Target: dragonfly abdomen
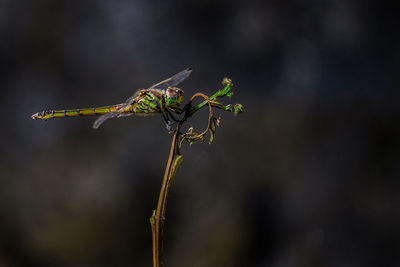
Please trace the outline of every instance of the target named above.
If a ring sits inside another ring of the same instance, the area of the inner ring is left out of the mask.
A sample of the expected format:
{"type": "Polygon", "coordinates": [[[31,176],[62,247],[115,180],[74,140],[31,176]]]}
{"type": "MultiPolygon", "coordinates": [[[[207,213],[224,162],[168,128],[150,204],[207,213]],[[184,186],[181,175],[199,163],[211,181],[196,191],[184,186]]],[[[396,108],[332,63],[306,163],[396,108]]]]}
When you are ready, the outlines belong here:
{"type": "Polygon", "coordinates": [[[89,108],[78,109],[62,110],[47,110],[36,113],[32,115],[32,119],[41,119],[46,120],[52,118],[74,117],[81,116],[85,116],[96,115],[105,114],[110,112],[115,111],[122,105],[119,104],[117,105],[107,106],[103,107],[89,108]]]}

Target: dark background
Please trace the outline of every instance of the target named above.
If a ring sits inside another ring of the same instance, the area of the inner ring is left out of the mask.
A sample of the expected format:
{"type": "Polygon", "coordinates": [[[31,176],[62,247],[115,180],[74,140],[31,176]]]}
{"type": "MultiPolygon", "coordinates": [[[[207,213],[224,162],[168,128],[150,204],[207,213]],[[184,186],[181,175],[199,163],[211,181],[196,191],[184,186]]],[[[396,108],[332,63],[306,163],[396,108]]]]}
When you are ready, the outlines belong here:
{"type": "MultiPolygon", "coordinates": [[[[243,103],[247,112],[239,116],[217,111],[223,124],[218,128],[213,145],[197,144],[183,147],[184,160],[174,182],[168,205],[165,240],[165,266],[400,266],[400,233],[399,100],[396,96],[400,55],[397,28],[398,6],[384,6],[384,1],[347,0],[247,1],[144,1],[22,1],[2,0],[0,4],[1,115],[0,210],[0,266],[151,266],[151,235],[149,218],[156,205],[171,138],[167,133],[160,117],[133,117],[109,120],[98,131],[90,128],[95,118],[55,119],[47,122],[31,120],[30,115],[40,110],[99,106],[120,103],[140,88],[144,88],[190,66],[194,69],[191,77],[182,84],[187,98],[199,91],[211,95],[219,88],[224,75],[233,79],[235,96],[229,101],[243,103]]],[[[204,126],[207,114],[203,111],[190,122],[199,127],[204,126]]]]}

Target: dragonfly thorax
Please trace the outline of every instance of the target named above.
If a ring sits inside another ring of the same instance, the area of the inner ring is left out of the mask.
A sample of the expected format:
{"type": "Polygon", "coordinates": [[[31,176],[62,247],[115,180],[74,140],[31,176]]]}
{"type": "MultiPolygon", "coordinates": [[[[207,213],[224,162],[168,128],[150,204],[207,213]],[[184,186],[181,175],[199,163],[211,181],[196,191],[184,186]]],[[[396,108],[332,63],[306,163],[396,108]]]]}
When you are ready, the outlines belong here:
{"type": "Polygon", "coordinates": [[[165,94],[165,101],[167,106],[172,107],[179,107],[183,99],[183,97],[184,93],[182,89],[175,87],[170,86],[170,87],[167,88],[165,94]]]}

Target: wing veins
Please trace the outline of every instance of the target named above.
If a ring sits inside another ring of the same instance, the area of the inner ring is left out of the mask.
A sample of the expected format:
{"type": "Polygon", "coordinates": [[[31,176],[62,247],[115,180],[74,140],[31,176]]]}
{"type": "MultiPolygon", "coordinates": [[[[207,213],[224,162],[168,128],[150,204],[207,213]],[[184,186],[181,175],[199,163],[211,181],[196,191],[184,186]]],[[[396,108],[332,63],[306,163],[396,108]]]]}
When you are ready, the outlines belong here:
{"type": "Polygon", "coordinates": [[[149,87],[149,89],[166,89],[170,86],[176,86],[180,84],[182,82],[191,74],[192,70],[191,68],[188,68],[176,74],[171,77],[149,87]]]}

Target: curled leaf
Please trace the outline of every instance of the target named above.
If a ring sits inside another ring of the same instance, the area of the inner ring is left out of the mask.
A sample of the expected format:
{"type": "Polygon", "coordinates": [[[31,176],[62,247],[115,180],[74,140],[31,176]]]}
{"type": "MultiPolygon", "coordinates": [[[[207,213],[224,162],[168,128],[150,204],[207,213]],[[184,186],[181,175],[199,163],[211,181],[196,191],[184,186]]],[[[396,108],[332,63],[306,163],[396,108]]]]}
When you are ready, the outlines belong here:
{"type": "Polygon", "coordinates": [[[244,112],[244,109],[242,105],[240,104],[234,104],[234,108],[233,106],[234,112],[233,110],[234,114],[239,114],[244,112]]]}

